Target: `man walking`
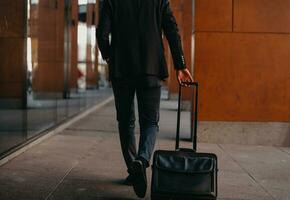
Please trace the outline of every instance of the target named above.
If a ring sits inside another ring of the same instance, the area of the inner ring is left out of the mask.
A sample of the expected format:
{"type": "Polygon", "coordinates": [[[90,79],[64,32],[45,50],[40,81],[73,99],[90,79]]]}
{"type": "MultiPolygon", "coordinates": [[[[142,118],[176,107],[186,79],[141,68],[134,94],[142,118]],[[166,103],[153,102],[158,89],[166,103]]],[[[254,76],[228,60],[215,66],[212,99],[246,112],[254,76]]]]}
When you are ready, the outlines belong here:
{"type": "Polygon", "coordinates": [[[189,72],[186,68],[181,41],[176,22],[169,4],[169,0],[104,0],[97,32],[98,43],[102,56],[107,62],[109,66],[109,77],[112,83],[115,100],[119,133],[122,151],[129,175],[126,180],[128,184],[132,182],[134,190],[138,197],[144,198],[147,187],[146,168],[148,167],[154,147],[158,130],[160,98],[161,90],[161,81],[168,77],[168,71],[164,55],[164,50],[162,40],[162,33],[163,31],[169,43],[178,80],[180,84],[193,81],[189,72]],[[137,97],[140,131],[140,139],[137,152],[136,148],[134,130],[135,124],[134,99],[135,93],[137,97]]]}

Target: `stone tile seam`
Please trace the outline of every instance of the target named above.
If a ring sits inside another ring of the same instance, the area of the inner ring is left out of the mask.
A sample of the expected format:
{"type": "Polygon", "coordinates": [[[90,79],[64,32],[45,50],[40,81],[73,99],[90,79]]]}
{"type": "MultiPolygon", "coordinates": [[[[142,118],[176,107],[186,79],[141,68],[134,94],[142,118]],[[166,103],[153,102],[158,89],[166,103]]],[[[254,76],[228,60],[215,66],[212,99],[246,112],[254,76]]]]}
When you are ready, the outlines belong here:
{"type": "Polygon", "coordinates": [[[51,199],[49,198],[53,196],[53,194],[63,182],[64,180],[68,175],[79,163],[79,161],[77,161],[66,173],[56,185],[52,190],[47,196],[45,199],[46,200],[51,199]]]}
{"type": "Polygon", "coordinates": [[[286,151],[280,147],[275,147],[275,148],[284,153],[290,156],[290,153],[286,151]]]}
{"type": "Polygon", "coordinates": [[[221,144],[217,144],[218,147],[230,158],[247,174],[264,192],[270,196],[272,200],[276,200],[276,198],[262,185],[260,183],[254,176],[250,174],[250,172],[241,165],[234,157],[223,148],[221,144]]]}
{"type": "Polygon", "coordinates": [[[72,131],[76,131],[89,132],[97,132],[112,133],[116,133],[117,131],[118,130],[114,131],[105,130],[95,129],[83,129],[79,128],[81,129],[72,128],[68,128],[64,130],[72,131]]]}
{"type": "Polygon", "coordinates": [[[96,144],[97,145],[99,143],[103,143],[101,142],[105,139],[103,138],[99,141],[97,141],[90,145],[91,147],[85,152],[81,155],[80,154],[79,160],[75,162],[73,166],[68,170],[59,182],[47,196],[45,199],[45,200],[49,200],[53,195],[55,192],[64,181],[69,175],[73,170],[75,168],[80,164],[82,160],[84,160],[87,156],[87,152],[91,152],[91,150],[93,150],[96,144]]]}
{"type": "MultiPolygon", "coordinates": [[[[0,167],[5,170],[11,171],[14,170],[12,171],[18,173],[23,172],[32,173],[36,173],[35,170],[26,169],[22,168],[24,169],[20,168],[12,168],[6,167],[2,166],[4,167],[0,167]]],[[[44,175],[38,177],[48,178],[51,176],[42,176],[44,175]]]]}

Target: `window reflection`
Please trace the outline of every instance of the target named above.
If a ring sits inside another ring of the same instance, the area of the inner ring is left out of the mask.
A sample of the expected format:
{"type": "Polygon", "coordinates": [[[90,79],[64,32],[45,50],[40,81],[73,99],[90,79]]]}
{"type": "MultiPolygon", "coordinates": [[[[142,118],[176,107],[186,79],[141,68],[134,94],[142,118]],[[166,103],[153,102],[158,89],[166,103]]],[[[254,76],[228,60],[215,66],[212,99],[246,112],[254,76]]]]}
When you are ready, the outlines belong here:
{"type": "MultiPolygon", "coordinates": [[[[46,129],[54,125],[55,121],[56,101],[57,92],[60,92],[60,84],[56,85],[52,79],[55,78],[57,68],[55,66],[56,59],[54,58],[53,51],[57,51],[57,44],[55,32],[57,28],[52,26],[56,24],[57,18],[45,20],[50,17],[50,13],[56,13],[55,7],[52,5],[48,5],[46,1],[42,0],[38,1],[30,0],[27,6],[28,10],[27,36],[27,99],[27,134],[29,138],[46,129]],[[47,25],[50,29],[46,29],[47,25]]],[[[56,65],[59,67],[62,65],[56,65]]]]}
{"type": "Polygon", "coordinates": [[[78,32],[78,43],[77,41],[78,47],[78,87],[80,91],[85,90],[86,88],[86,58],[87,52],[86,50],[88,33],[86,21],[87,5],[87,1],[79,1],[78,12],[78,28],[77,26],[78,32]]]}
{"type": "Polygon", "coordinates": [[[99,12],[99,0],[28,0],[20,6],[18,1],[9,1],[0,8],[0,53],[1,57],[0,61],[2,73],[0,75],[0,157],[5,152],[50,128],[98,101],[103,89],[107,87],[107,66],[101,59],[100,54],[97,49],[95,35],[99,12]],[[27,17],[25,27],[15,27],[23,23],[23,15],[27,17]],[[10,6],[23,14],[15,15],[11,12],[10,6]]]}

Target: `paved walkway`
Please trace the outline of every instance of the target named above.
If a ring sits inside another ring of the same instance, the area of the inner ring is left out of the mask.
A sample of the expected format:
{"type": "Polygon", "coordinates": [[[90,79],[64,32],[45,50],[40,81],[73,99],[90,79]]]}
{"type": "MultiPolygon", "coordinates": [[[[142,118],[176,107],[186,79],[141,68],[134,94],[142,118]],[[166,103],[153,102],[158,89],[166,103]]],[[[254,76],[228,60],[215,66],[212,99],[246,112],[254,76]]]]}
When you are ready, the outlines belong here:
{"type": "MultiPolygon", "coordinates": [[[[121,184],[126,174],[125,166],[121,155],[115,119],[114,103],[111,102],[68,128],[62,132],[35,146],[0,168],[0,200],[39,200],[43,199],[60,200],[123,199],[137,199],[131,187],[121,184]]],[[[290,200],[290,148],[216,144],[202,144],[197,145],[200,152],[215,152],[219,158],[219,170],[218,184],[219,200],[272,200],[276,199],[283,200],[290,200]]],[[[156,144],[156,149],[173,149],[174,145],[175,119],[175,102],[162,101],[162,106],[159,138],[156,144]]],[[[184,123],[184,133],[189,122],[188,115],[184,114],[182,118],[184,123]]],[[[182,142],[186,148],[192,145],[188,142],[182,142]]],[[[146,198],[150,200],[150,186],[146,198]]],[[[148,177],[151,177],[151,170],[148,170],[148,177]]],[[[184,134],[183,138],[189,137],[184,134]]]]}

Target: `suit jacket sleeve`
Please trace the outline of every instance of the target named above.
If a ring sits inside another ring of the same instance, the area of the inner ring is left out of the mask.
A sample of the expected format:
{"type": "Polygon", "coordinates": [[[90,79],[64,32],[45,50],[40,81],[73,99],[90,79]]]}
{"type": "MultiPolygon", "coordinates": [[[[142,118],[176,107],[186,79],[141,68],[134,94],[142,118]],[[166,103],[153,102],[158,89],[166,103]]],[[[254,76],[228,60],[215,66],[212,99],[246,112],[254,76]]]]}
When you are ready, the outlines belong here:
{"type": "Polygon", "coordinates": [[[99,24],[96,33],[97,40],[99,48],[101,52],[102,56],[104,60],[109,58],[110,50],[110,46],[109,37],[111,30],[111,21],[112,15],[111,8],[109,2],[109,0],[104,0],[103,6],[101,10],[99,24]]]}
{"type": "Polygon", "coordinates": [[[163,9],[162,16],[162,20],[161,22],[163,31],[169,43],[170,48],[174,64],[175,69],[185,69],[186,67],[184,56],[182,48],[181,40],[178,29],[177,25],[176,20],[170,7],[169,1],[167,0],[163,0],[164,5],[162,11],[163,9]]]}

